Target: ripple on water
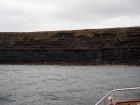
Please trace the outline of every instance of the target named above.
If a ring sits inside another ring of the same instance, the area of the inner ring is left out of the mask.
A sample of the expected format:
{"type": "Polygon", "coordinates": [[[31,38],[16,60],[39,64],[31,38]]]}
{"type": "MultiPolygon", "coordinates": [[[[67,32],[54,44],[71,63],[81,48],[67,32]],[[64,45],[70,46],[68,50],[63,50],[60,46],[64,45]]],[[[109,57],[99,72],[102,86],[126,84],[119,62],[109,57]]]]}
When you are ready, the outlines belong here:
{"type": "Polygon", "coordinates": [[[45,80],[49,81],[66,81],[66,79],[60,78],[49,78],[45,80]]]}
{"type": "Polygon", "coordinates": [[[41,91],[43,92],[39,92],[38,95],[42,96],[45,100],[56,100],[54,101],[59,100],[65,100],[67,98],[60,93],[62,92],[52,92],[46,91],[48,92],[41,91]]]}
{"type": "Polygon", "coordinates": [[[32,79],[39,78],[41,77],[38,75],[32,75],[34,76],[30,75],[32,76],[27,77],[32,79]]]}
{"type": "Polygon", "coordinates": [[[82,89],[67,89],[66,91],[70,93],[82,92],[86,90],[82,89]]]}
{"type": "Polygon", "coordinates": [[[2,96],[0,96],[0,105],[1,105],[8,103],[12,103],[16,101],[10,98],[12,96],[10,95],[6,97],[2,96]]]}

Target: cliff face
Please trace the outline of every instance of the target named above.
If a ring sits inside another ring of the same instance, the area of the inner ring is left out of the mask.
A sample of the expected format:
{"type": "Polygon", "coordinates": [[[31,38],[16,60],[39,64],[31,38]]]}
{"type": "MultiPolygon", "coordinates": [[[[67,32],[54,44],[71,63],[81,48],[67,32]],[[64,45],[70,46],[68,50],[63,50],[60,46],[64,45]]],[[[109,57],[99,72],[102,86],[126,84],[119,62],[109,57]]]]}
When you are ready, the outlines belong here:
{"type": "Polygon", "coordinates": [[[22,63],[29,63],[44,64],[42,63],[49,64],[136,64],[140,64],[140,27],[131,27],[129,28],[124,28],[102,29],[92,29],[86,30],[64,31],[60,31],[38,32],[27,32],[23,33],[13,32],[14,33],[6,32],[0,32],[0,63],[22,63]]]}

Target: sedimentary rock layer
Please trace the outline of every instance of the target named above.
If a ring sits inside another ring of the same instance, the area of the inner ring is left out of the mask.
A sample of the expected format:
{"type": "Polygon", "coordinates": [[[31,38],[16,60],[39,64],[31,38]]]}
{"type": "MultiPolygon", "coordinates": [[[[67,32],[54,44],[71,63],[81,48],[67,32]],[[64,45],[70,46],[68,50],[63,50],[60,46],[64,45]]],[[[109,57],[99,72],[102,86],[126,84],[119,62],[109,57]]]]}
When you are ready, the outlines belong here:
{"type": "Polygon", "coordinates": [[[36,32],[0,32],[0,63],[11,64],[66,64],[84,64],[84,65],[88,64],[92,65],[93,64],[130,64],[139,65],[140,63],[140,27],[130,27],[128,28],[121,28],[99,29],[92,29],[80,30],[62,31],[58,31],[36,32]]]}

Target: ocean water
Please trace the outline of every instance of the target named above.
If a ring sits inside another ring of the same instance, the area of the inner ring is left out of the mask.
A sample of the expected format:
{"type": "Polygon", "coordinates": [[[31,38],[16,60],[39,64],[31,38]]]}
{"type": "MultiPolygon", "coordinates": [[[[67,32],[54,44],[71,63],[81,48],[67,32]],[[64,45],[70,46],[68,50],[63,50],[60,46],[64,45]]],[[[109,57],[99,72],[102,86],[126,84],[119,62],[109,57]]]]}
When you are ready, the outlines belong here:
{"type": "Polygon", "coordinates": [[[107,93],[111,90],[117,88],[136,87],[140,86],[140,67],[138,66],[73,66],[43,65],[0,65],[0,105],[94,105],[101,98],[107,93]]]}

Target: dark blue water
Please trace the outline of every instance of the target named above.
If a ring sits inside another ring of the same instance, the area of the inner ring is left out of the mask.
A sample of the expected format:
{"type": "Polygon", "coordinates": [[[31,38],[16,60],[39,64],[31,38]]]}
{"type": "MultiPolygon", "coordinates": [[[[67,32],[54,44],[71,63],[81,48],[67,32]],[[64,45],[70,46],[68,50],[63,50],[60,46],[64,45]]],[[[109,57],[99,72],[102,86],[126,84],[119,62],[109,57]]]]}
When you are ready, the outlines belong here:
{"type": "Polygon", "coordinates": [[[117,88],[134,87],[140,86],[140,67],[136,66],[58,66],[42,65],[44,66],[38,65],[1,65],[0,68],[0,105],[93,105],[102,97],[108,92],[113,89],[117,88]]]}

